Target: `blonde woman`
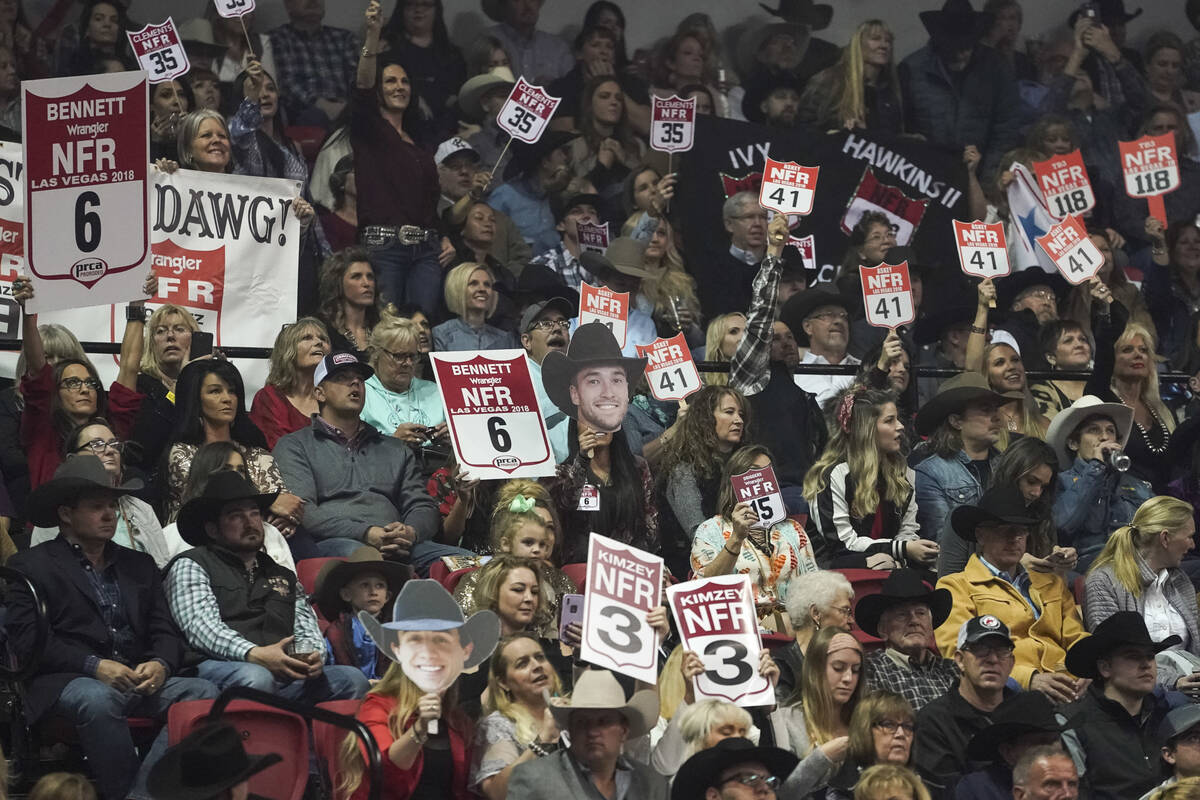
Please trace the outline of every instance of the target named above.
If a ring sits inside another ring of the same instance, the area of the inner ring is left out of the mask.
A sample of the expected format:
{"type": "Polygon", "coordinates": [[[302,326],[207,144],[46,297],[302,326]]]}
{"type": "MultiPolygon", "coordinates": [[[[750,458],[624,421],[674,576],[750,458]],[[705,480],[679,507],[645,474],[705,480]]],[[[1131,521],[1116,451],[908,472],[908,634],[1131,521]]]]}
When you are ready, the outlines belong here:
{"type": "Polygon", "coordinates": [[[503,800],[507,794],[508,781],[514,766],[544,755],[556,745],[559,731],[545,699],[547,691],[551,697],[561,695],[562,688],[560,678],[546,655],[540,642],[530,633],[518,632],[501,639],[491,657],[484,717],[476,730],[469,787],[489,800],[503,800]]]}
{"type": "Polygon", "coordinates": [[[515,335],[487,324],[487,320],[495,313],[499,298],[494,286],[496,277],[488,266],[472,262],[465,262],[453,268],[446,276],[444,294],[447,307],[455,317],[433,328],[433,351],[446,351],[511,349],[518,347],[515,335]]]}
{"type": "Polygon", "coordinates": [[[824,452],[805,477],[804,494],[811,507],[806,528],[822,568],[854,568],[891,569],[901,566],[932,566],[939,552],[936,542],[920,537],[914,488],[915,472],[906,466],[903,431],[894,393],[860,387],[845,391],[836,402],[831,423],[832,434],[824,452]]]}
{"type": "Polygon", "coordinates": [[[916,773],[907,767],[894,764],[879,764],[864,770],[854,788],[853,800],[931,800],[930,793],[916,773]]]}
{"type": "Polygon", "coordinates": [[[836,64],[818,73],[808,82],[800,101],[799,120],[825,129],[844,128],[849,129],[885,130],[897,133],[904,133],[900,86],[893,58],[893,34],[883,21],[872,19],[860,24],[836,64]]]}
{"type": "Polygon", "coordinates": [[[330,338],[323,322],[315,317],[304,317],[282,329],[276,338],[271,353],[269,373],[264,387],[255,394],[250,411],[250,418],[264,434],[269,448],[273,449],[279,438],[308,426],[319,409],[315,396],[314,373],[317,366],[331,350],[330,338]]]}
{"type": "MultiPolygon", "coordinates": [[[[719,362],[728,364],[745,334],[747,320],[746,315],[740,312],[730,312],[711,319],[707,329],[704,360],[711,362],[719,362]]],[[[728,385],[728,371],[721,372],[706,372],[701,375],[706,384],[723,386],[728,385]]]]}
{"type": "Polygon", "coordinates": [[[397,438],[419,451],[424,447],[446,442],[448,436],[443,405],[436,383],[415,376],[420,360],[420,329],[413,320],[385,314],[372,330],[368,341],[369,363],[376,373],[365,382],[365,401],[361,418],[384,434],[397,438]]]}
{"type": "Polygon", "coordinates": [[[142,446],[140,466],[151,471],[157,468],[162,450],[174,427],[177,413],[174,395],[176,383],[180,372],[189,359],[192,334],[199,328],[191,312],[173,304],[164,304],[153,311],[145,326],[145,342],[136,385],[137,390],[145,396],[138,414],[131,437],[142,446]]]}
{"type": "Polygon", "coordinates": [[[1084,610],[1086,627],[1091,630],[1113,614],[1122,611],[1134,611],[1144,617],[1151,636],[1156,642],[1174,634],[1182,639],[1181,644],[1158,655],[1158,683],[1194,697],[1200,694],[1200,680],[1193,675],[1200,670],[1200,627],[1196,592],[1189,578],[1180,568],[1182,557],[1193,549],[1195,532],[1194,509],[1189,503],[1167,496],[1157,496],[1140,505],[1131,523],[1113,531],[1100,555],[1094,561],[1086,577],[1084,610]]]}
{"type": "Polygon", "coordinates": [[[1133,409],[1133,426],[1125,450],[1132,460],[1131,472],[1149,482],[1160,492],[1170,478],[1170,466],[1165,457],[1176,422],[1174,415],[1163,402],[1160,395],[1154,337],[1146,328],[1131,322],[1117,339],[1112,367],[1111,390],[1117,400],[1133,409]]]}
{"type": "Polygon", "coordinates": [[[694,277],[686,272],[669,222],[662,217],[651,236],[644,253],[644,267],[653,275],[643,280],[640,293],[651,306],[644,309],[651,314],[661,335],[667,338],[683,331],[690,346],[701,344],[703,332],[698,323],[702,316],[694,277]]]}

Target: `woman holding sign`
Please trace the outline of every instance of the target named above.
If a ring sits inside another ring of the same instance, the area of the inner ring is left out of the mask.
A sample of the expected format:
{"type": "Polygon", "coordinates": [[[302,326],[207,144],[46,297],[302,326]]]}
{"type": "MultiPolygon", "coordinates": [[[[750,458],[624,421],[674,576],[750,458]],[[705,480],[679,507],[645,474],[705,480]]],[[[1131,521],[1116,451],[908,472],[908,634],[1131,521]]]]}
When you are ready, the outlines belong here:
{"type": "Polygon", "coordinates": [[[790,581],[798,576],[818,571],[817,561],[807,535],[795,520],[785,518],[766,529],[756,526],[760,518],[750,504],[737,500],[731,480],[733,476],[771,466],[771,453],[764,447],[753,445],[739,449],[729,458],[722,472],[718,500],[718,514],[703,522],[696,528],[691,551],[691,565],[697,577],[733,574],[745,574],[749,576],[757,604],[772,607],[782,604],[790,581]]]}
{"type": "Polygon", "coordinates": [[[805,476],[804,493],[812,510],[806,527],[823,568],[893,569],[899,566],[931,567],[938,556],[937,543],[920,537],[914,488],[915,472],[907,467],[904,454],[904,429],[893,393],[859,387],[844,391],[836,405],[832,435],[823,454],[805,476]]]}

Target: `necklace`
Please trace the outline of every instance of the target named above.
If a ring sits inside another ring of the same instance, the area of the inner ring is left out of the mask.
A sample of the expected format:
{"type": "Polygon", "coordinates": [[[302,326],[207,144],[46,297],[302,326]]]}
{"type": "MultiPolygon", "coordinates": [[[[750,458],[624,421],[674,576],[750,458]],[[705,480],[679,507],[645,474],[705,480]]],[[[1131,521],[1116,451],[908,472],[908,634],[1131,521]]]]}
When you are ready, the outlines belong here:
{"type": "MultiPolygon", "coordinates": [[[[1169,435],[1165,435],[1161,437],[1161,443],[1157,445],[1153,443],[1147,430],[1142,424],[1135,419],[1134,424],[1140,433],[1141,437],[1150,453],[1157,456],[1163,455],[1167,452],[1169,441],[1169,435]]],[[[1158,415],[1152,408],[1147,408],[1154,420],[1153,427],[1157,430],[1165,430],[1158,415]]]]}

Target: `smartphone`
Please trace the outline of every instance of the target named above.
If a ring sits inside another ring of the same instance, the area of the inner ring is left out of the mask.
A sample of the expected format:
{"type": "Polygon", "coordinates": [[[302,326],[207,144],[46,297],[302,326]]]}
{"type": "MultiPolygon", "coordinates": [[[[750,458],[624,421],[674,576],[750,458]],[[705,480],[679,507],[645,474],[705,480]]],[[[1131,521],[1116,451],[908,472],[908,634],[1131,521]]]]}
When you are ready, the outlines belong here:
{"type": "Polygon", "coordinates": [[[572,623],[582,624],[584,604],[584,596],[580,594],[564,594],[562,598],[559,632],[560,640],[564,639],[566,628],[572,623]]]}
{"type": "Polygon", "coordinates": [[[189,361],[202,357],[212,355],[214,336],[212,332],[198,331],[193,331],[191,338],[191,343],[189,353],[189,361]]]}

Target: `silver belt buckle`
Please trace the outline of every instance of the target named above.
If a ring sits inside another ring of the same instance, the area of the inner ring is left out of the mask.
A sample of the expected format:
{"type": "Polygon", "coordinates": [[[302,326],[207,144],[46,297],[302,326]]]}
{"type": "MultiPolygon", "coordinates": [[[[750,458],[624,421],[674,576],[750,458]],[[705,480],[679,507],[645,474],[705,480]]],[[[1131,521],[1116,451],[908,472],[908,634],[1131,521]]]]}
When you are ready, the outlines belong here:
{"type": "Polygon", "coordinates": [[[420,227],[409,225],[404,225],[399,228],[399,237],[402,243],[406,245],[417,245],[426,242],[426,231],[420,227]]]}

